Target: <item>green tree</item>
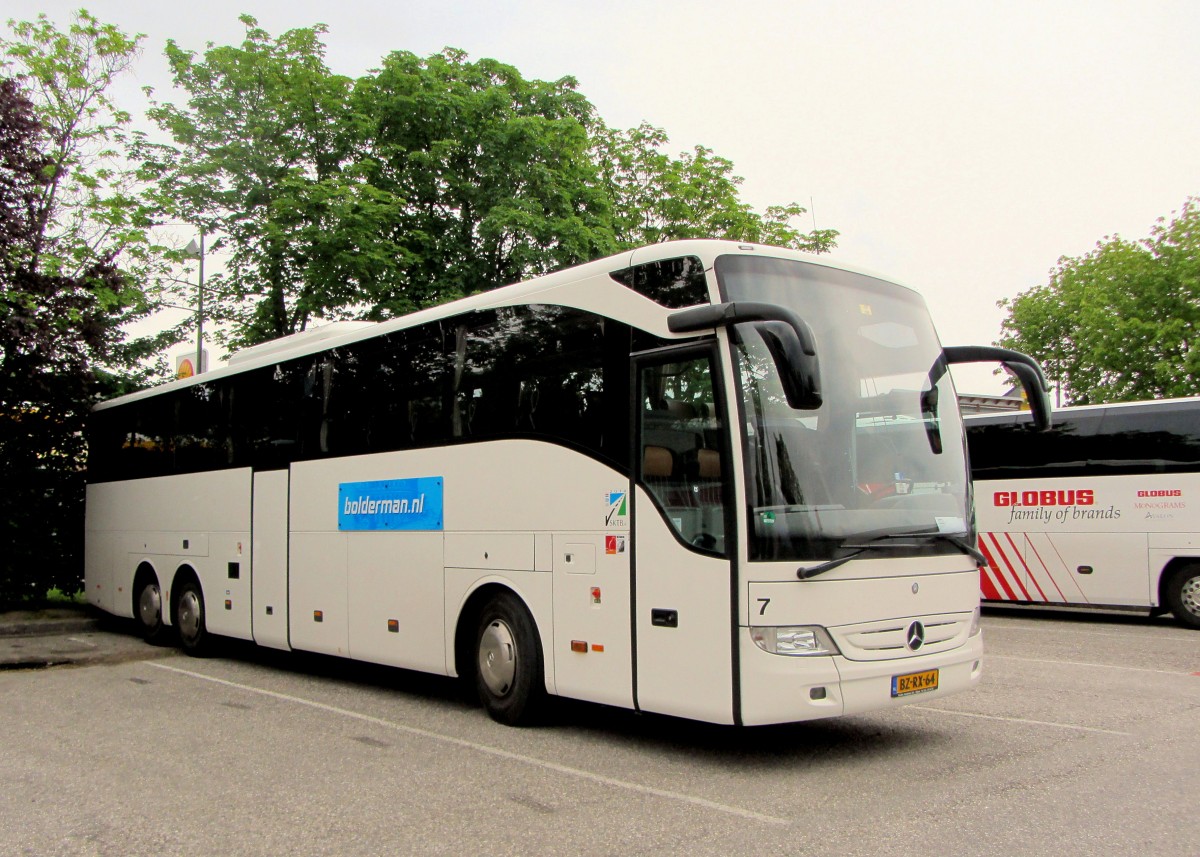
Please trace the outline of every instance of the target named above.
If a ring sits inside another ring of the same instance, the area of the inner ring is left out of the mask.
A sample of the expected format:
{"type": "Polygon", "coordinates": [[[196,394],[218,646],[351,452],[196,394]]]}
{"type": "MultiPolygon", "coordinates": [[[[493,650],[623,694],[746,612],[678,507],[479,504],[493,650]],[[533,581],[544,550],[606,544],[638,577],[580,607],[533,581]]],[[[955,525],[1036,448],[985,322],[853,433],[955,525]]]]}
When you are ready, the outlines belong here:
{"type": "Polygon", "coordinates": [[[607,131],[573,79],[527,80],[513,67],[488,59],[472,62],[463,52],[449,48],[425,58],[400,50],[384,57],[380,67],[356,81],[332,73],[324,61],[323,26],[293,30],[275,39],[245,15],[246,37],[240,47],[208,47],[202,58],[169,41],[166,53],[185,103],[156,103],[149,116],[172,135],[173,145],[141,144],[147,170],[156,176],[158,200],[174,217],[221,236],[213,248],[228,250],[226,272],[211,279],[217,318],[231,323],[229,345],[243,345],[299,331],[314,319],[390,317],[608,254],[622,247],[679,237],[726,237],[821,251],[832,247],[836,231],[801,232],[794,224],[805,209],[793,204],[755,213],[741,199],[731,163],[702,147],[675,159],[660,154],[666,137],[647,126],[627,134],[607,131]]]}
{"type": "Polygon", "coordinates": [[[119,339],[106,297],[123,292],[122,274],[109,262],[99,261],[73,276],[44,270],[37,253],[45,234],[43,219],[45,193],[55,174],[55,154],[34,114],[34,106],[14,79],[0,79],[0,483],[5,489],[0,494],[0,605],[43,594],[54,585],[70,593],[79,589],[82,576],[84,418],[100,386],[91,365],[96,358],[107,358],[119,339]]]}
{"type": "Polygon", "coordinates": [[[385,226],[387,238],[404,249],[394,277],[372,296],[376,316],[393,315],[540,274],[615,251],[607,202],[589,155],[588,127],[594,110],[569,77],[552,82],[525,79],[515,68],[489,59],[471,62],[462,51],[449,49],[424,59],[403,51],[389,54],[378,71],[358,82],[355,93],[358,114],[368,118],[367,157],[379,167],[373,178],[375,185],[405,202],[398,218],[385,226]]]}
{"type": "Polygon", "coordinates": [[[1200,395],[1200,199],[1190,197],[1171,221],[1161,218],[1147,238],[1133,242],[1116,236],[1104,239],[1088,255],[1061,258],[1046,283],[998,303],[1008,314],[1002,323],[1000,344],[1024,351],[1039,359],[1069,405],[1200,395]]]}
{"type": "Polygon", "coordinates": [[[664,131],[645,123],[627,131],[615,130],[599,125],[593,135],[593,154],[612,205],[614,231],[620,247],[632,247],[674,239],[693,238],[721,238],[767,244],[818,253],[830,251],[836,244],[837,231],[829,229],[802,232],[795,222],[808,210],[795,203],[771,206],[759,214],[740,198],[741,177],[734,174],[732,162],[699,145],[675,158],[665,152],[669,139],[664,131]]]}
{"type": "Polygon", "coordinates": [[[148,115],[174,137],[174,146],[156,146],[143,138],[141,148],[147,171],[156,177],[159,204],[178,218],[220,236],[211,249],[229,253],[225,272],[212,278],[212,313],[232,325],[231,345],[245,345],[303,330],[313,318],[337,318],[360,305],[402,252],[378,228],[399,216],[398,200],[369,182],[371,167],[358,156],[362,119],[353,112],[351,79],[331,73],[324,60],[323,26],[294,29],[275,39],[248,16],[241,17],[247,33],[241,46],[209,47],[201,59],[169,40],[166,51],[176,85],[187,94],[187,105],[155,104],[148,115]]]}
{"type": "MultiPolygon", "coordinates": [[[[30,101],[32,113],[42,130],[40,148],[50,160],[33,205],[32,222],[35,233],[26,251],[29,270],[55,276],[75,277],[99,264],[116,264],[128,275],[109,284],[97,284],[97,298],[110,310],[112,327],[120,327],[148,314],[154,306],[144,285],[169,276],[170,260],[151,235],[155,212],[142,196],[140,184],[125,155],[131,116],[112,101],[108,90],[139,56],[141,36],[130,36],[81,10],[63,31],[43,14],[34,21],[8,21],[12,37],[0,40],[0,63],[15,76],[30,101]]],[[[120,375],[143,375],[136,362],[164,346],[170,335],[109,342],[107,369],[120,375]]]]}
{"type": "Polygon", "coordinates": [[[81,11],[64,32],[42,15],[33,22],[9,22],[10,37],[0,39],[0,116],[0,484],[6,486],[0,504],[4,543],[0,548],[0,601],[39,595],[52,586],[75,592],[82,576],[84,417],[97,396],[137,381],[137,361],[162,345],[157,339],[130,340],[121,327],[150,311],[140,280],[156,263],[149,236],[150,212],[134,193],[134,177],[121,161],[123,127],[130,119],[108,98],[108,88],[138,53],[137,40],[81,11]]]}

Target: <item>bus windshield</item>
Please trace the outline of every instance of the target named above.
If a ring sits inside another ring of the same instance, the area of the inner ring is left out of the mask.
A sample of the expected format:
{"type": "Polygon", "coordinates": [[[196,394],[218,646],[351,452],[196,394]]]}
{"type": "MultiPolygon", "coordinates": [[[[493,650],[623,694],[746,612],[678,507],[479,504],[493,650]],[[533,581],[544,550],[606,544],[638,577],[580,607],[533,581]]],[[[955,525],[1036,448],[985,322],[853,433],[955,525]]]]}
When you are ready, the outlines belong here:
{"type": "MultiPolygon", "coordinates": [[[[749,555],[751,560],[826,560],[849,544],[883,536],[929,534],[972,537],[964,441],[956,394],[923,299],[908,289],[864,275],[793,260],[728,255],[717,258],[716,269],[724,301],[767,301],[795,309],[809,324],[815,336],[824,404],[814,411],[789,408],[773,357],[755,324],[737,326],[733,338],[742,415],[749,523],[749,555]]],[[[888,552],[954,553],[952,541],[933,538],[887,542],[888,552]]]]}

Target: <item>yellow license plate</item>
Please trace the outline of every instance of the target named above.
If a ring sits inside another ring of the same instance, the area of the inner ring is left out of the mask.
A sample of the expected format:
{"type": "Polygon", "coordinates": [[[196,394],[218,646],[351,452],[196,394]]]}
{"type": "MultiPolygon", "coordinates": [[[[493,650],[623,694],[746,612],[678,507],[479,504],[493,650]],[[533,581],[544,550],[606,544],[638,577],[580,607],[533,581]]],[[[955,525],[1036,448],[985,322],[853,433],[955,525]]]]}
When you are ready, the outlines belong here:
{"type": "Polygon", "coordinates": [[[897,697],[917,693],[935,690],[938,688],[939,676],[939,669],[930,670],[895,676],[892,678],[891,697],[897,697]]]}

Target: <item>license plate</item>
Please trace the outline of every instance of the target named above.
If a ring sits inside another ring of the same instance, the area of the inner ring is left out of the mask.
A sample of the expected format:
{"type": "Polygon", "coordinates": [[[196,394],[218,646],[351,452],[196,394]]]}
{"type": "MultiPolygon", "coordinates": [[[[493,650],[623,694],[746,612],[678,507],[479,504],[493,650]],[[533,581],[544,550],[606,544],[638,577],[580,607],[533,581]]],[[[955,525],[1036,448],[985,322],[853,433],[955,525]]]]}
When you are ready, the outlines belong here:
{"type": "Polygon", "coordinates": [[[917,693],[935,690],[938,688],[939,670],[935,669],[896,676],[892,677],[891,697],[897,697],[917,693]]]}

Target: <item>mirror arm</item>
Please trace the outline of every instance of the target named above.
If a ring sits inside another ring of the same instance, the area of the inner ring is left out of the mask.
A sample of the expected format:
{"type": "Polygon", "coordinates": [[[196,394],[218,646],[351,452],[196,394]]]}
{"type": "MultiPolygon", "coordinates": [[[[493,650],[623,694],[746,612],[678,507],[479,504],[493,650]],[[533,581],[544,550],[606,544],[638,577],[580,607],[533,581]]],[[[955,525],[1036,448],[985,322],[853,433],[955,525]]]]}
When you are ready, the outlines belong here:
{"type": "Polygon", "coordinates": [[[688,333],[749,322],[768,321],[783,321],[795,330],[804,353],[809,356],[816,356],[815,338],[807,322],[797,313],[789,308],[774,304],[759,302],[731,302],[696,307],[675,312],[667,317],[668,329],[673,333],[688,333]]]}
{"type": "Polygon", "coordinates": [[[1051,425],[1051,410],[1048,384],[1040,364],[1029,355],[1010,349],[993,346],[947,346],[943,350],[947,364],[979,362],[999,362],[1016,376],[1026,391],[1035,427],[1040,431],[1046,431],[1051,425]]]}

